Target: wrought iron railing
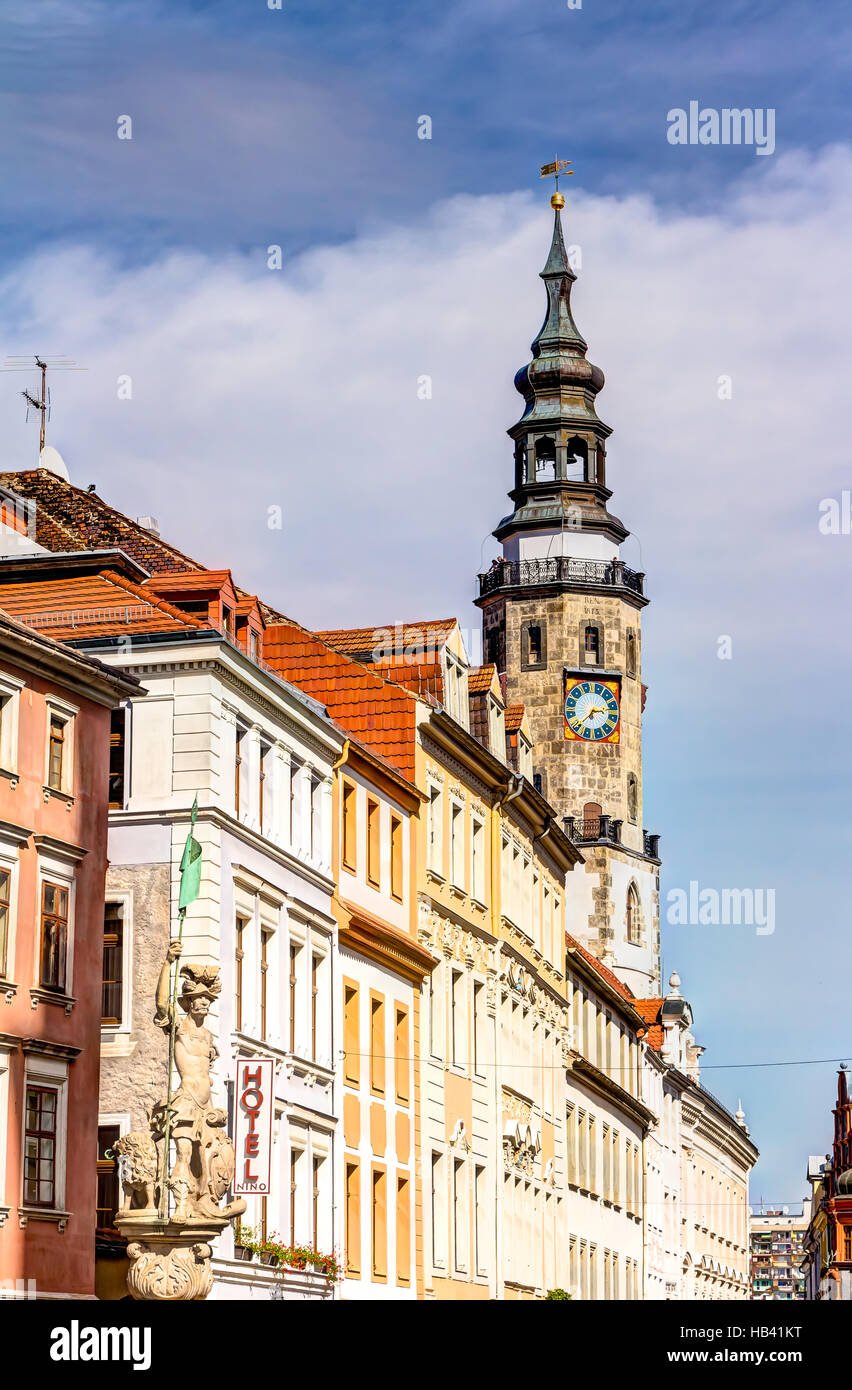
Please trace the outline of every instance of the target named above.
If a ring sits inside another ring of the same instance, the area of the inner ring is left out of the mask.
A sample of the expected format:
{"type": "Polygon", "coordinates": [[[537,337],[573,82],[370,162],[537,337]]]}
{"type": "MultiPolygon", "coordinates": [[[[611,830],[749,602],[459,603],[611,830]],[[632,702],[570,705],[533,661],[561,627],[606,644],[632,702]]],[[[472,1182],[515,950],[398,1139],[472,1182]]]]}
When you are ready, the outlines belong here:
{"type": "Polygon", "coordinates": [[[611,562],[564,556],[516,561],[497,560],[488,572],[479,575],[480,597],[501,588],[548,585],[555,583],[625,587],[640,595],[644,594],[644,574],[631,569],[621,561],[615,560],[611,562]]]}
{"type": "Polygon", "coordinates": [[[622,822],[611,818],[607,815],[603,814],[593,818],[583,818],[568,816],[564,818],[565,833],[575,843],[594,843],[602,841],[615,844],[620,844],[622,822]]]}

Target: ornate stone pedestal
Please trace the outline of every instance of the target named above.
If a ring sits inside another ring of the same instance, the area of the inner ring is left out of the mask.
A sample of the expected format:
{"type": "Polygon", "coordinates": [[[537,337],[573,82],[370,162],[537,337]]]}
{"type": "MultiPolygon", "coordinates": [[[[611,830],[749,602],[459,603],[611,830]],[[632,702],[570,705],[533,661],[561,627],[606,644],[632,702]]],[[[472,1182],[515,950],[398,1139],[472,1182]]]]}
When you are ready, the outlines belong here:
{"type": "Polygon", "coordinates": [[[128,1242],[127,1254],[130,1260],[127,1282],[128,1291],[135,1300],[173,1301],[204,1300],[214,1286],[211,1264],[212,1244],[228,1223],[228,1219],[190,1219],[185,1222],[161,1221],[154,1214],[130,1211],[117,1215],[116,1224],[128,1242]]]}

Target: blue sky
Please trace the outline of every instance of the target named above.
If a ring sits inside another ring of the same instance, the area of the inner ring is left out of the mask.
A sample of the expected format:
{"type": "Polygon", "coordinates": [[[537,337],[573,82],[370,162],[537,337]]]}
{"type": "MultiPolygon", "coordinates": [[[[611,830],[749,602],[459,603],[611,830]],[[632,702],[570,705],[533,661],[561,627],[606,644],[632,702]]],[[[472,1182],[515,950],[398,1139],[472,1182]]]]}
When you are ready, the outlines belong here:
{"type": "MultiPolygon", "coordinates": [[[[818,503],[850,486],[848,376],[849,80],[852,14],[846,4],[584,2],[579,12],[553,0],[462,0],[456,4],[340,3],[107,4],[99,0],[8,1],[1,18],[4,216],[0,237],[0,310],[5,352],[69,352],[90,370],[55,383],[52,434],[73,475],[131,513],[158,515],[166,535],[317,627],[456,613],[473,628],[473,574],[495,552],[487,534],[503,513],[512,464],[504,432],[520,412],[511,381],[540,322],[549,212],[536,170],[555,150],[574,161],[565,230],[583,248],[576,317],[607,377],[599,412],[615,429],[609,456],[615,510],[635,533],[625,554],[648,571],[645,825],[663,834],[664,886],[774,887],[777,924],[772,938],[735,928],[664,927],[665,972],[677,966],[707,1048],[705,1083],[734,1110],[741,1095],[761,1154],[753,1196],[793,1203],[803,1195],[806,1155],[825,1151],[830,1135],[832,1065],[736,1070],[728,1064],[843,1056],[847,1043],[849,796],[852,750],[839,690],[849,688],[849,538],[819,535],[818,503]],[[665,113],[692,100],[707,106],[775,107],[777,152],[763,159],[748,148],[671,147],[665,113]],[[285,532],[272,537],[261,519],[270,503],[285,506],[285,532]],[[434,375],[434,398],[424,410],[412,385],[423,371],[434,375]],[[134,379],[133,402],[116,403],[115,378],[127,371],[134,379]],[[285,263],[278,279],[265,266],[268,245],[281,244],[285,263]],[[716,376],[732,373],[733,400],[716,401],[716,376]],[[815,725],[802,704],[804,686],[825,713],[815,725]],[[132,116],[133,141],[116,139],[118,116],[132,116]],[[734,660],[717,659],[719,635],[732,635],[734,660]],[[421,114],[432,117],[432,140],[415,138],[421,114]]],[[[0,380],[6,467],[26,466],[34,449],[9,377],[0,380]]]]}

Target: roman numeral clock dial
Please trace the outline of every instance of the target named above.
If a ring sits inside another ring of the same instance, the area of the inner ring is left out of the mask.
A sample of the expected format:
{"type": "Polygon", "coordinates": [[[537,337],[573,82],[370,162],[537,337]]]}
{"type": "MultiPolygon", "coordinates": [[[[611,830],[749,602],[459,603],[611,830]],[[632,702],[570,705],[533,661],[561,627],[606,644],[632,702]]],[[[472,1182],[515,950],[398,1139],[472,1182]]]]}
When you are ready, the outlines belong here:
{"type": "Polygon", "coordinates": [[[566,675],[564,679],[564,733],[566,739],[594,743],[619,743],[620,733],[620,690],[618,681],[580,680],[566,675]]]}

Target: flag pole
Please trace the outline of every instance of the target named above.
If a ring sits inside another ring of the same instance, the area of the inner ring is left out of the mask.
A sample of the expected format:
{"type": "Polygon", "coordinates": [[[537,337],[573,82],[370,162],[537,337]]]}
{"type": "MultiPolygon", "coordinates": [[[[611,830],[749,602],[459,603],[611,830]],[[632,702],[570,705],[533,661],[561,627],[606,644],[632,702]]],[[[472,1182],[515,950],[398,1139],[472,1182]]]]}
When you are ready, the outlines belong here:
{"type": "MultiPolygon", "coordinates": [[[[179,958],[174,961],[174,973],[171,993],[170,1018],[169,1055],[167,1078],[167,1090],[164,1129],[164,1145],[162,1166],[159,1216],[164,1222],[167,1218],[169,1154],[171,1134],[171,1109],[176,1031],[177,998],[180,963],[179,958]]],[[[177,940],[181,943],[186,907],[179,909],[179,924],[177,940]]]]}
{"type": "MultiPolygon", "coordinates": [[[[168,1195],[169,1151],[171,1142],[173,1077],[176,1043],[178,986],[180,970],[180,956],[175,959],[170,996],[169,1051],[166,1103],[163,1130],[164,1143],[161,1174],[159,1213],[159,1219],[165,1222],[168,1218],[168,1195]]],[[[182,943],[183,929],[187,906],[197,898],[200,888],[201,864],[201,846],[194,838],[194,830],[198,809],[198,799],[196,794],[191,811],[191,822],[180,865],[180,884],[178,910],[178,944],[182,943]]]]}

